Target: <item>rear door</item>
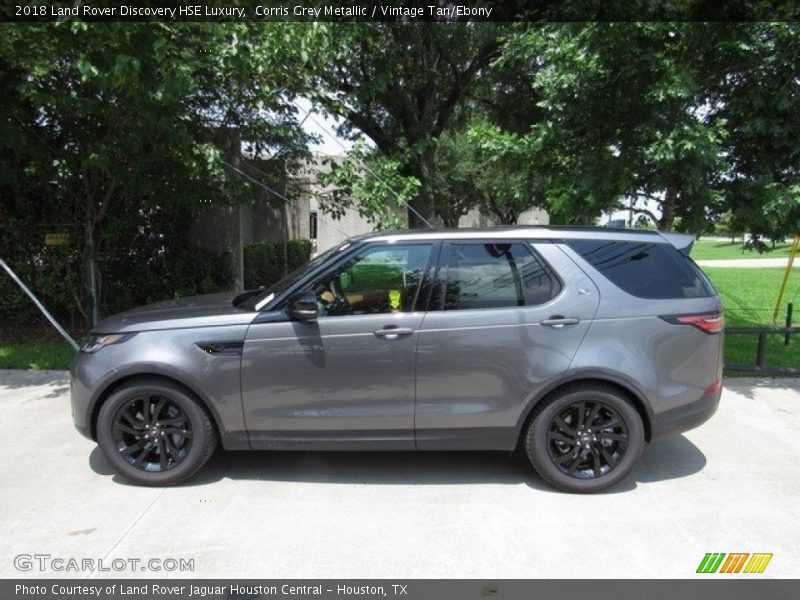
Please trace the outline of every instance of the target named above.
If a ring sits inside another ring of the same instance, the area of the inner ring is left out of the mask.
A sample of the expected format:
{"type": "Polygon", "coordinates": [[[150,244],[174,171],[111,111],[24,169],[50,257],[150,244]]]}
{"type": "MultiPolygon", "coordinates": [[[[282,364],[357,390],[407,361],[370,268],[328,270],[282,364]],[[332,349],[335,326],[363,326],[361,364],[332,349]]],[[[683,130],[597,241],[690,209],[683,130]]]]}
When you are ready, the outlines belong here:
{"type": "Polygon", "coordinates": [[[418,449],[462,448],[467,449],[513,449],[516,443],[517,424],[529,402],[542,389],[558,380],[568,367],[591,323],[599,303],[598,290],[585,273],[554,244],[542,243],[535,246],[524,240],[452,240],[443,244],[430,306],[420,328],[417,352],[417,395],[415,417],[415,435],[418,449]]]}

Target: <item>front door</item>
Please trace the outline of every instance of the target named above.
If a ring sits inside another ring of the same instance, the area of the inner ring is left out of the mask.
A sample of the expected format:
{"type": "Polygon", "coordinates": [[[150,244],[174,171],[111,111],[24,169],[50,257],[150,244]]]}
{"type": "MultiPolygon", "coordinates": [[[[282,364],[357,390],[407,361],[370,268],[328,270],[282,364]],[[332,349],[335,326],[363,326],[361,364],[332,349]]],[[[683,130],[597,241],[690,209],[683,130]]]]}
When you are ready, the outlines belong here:
{"type": "Polygon", "coordinates": [[[250,326],[245,341],[242,359],[242,390],[245,419],[253,449],[305,448],[310,449],[414,449],[415,353],[418,331],[425,313],[415,311],[422,280],[431,259],[433,243],[385,243],[373,242],[364,245],[305,288],[317,295],[320,317],[311,321],[291,321],[282,309],[263,315],[250,326]]]}

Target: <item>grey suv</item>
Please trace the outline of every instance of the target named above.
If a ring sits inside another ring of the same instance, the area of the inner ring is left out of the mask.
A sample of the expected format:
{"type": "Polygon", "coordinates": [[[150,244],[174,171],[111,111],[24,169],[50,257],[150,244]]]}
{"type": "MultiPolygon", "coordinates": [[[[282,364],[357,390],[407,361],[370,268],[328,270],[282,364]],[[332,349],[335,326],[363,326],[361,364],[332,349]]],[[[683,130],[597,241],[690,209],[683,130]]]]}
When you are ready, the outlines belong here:
{"type": "Polygon", "coordinates": [[[592,493],[617,483],[629,473],[649,439],[698,426],[715,412],[721,394],[722,326],[720,299],[700,269],[688,258],[692,237],[627,230],[517,227],[505,229],[404,231],[356,237],[322,254],[268,289],[172,300],[119,314],[100,322],[72,364],[72,406],[76,428],[98,442],[113,468],[132,481],[152,485],[174,484],[193,475],[208,459],[218,442],[232,450],[524,450],[541,477],[563,490],[592,493]]]}

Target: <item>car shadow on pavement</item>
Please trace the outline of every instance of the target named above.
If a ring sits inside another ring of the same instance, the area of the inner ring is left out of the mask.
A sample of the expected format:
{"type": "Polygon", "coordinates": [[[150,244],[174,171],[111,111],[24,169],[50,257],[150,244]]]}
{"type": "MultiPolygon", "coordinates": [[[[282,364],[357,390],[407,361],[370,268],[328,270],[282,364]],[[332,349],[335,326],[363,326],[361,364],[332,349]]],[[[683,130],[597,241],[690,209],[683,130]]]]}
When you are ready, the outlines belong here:
{"type": "Polygon", "coordinates": [[[41,387],[41,395],[30,398],[23,403],[55,398],[68,398],[70,380],[68,371],[8,369],[0,369],[0,388],[12,390],[17,389],[28,390],[32,385],[41,387]]]}
{"type": "MultiPolygon", "coordinates": [[[[338,484],[407,485],[501,484],[524,484],[536,490],[559,493],[538,476],[522,453],[491,452],[227,452],[217,451],[199,473],[180,486],[212,485],[224,479],[272,482],[292,482],[338,484]]],[[[675,436],[662,440],[658,440],[646,448],[639,464],[627,479],[606,493],[619,493],[635,489],[638,483],[647,483],[689,476],[701,470],[706,464],[706,457],[693,443],[683,436],[675,436]]],[[[113,471],[97,446],[89,457],[90,467],[98,474],[112,477],[113,481],[125,485],[134,485],[113,471]]]]}
{"type": "Polygon", "coordinates": [[[772,393],[777,392],[800,392],[800,378],[736,377],[729,377],[724,380],[725,389],[730,392],[734,392],[743,396],[749,400],[756,400],[758,391],[763,392],[767,391],[772,393]]]}

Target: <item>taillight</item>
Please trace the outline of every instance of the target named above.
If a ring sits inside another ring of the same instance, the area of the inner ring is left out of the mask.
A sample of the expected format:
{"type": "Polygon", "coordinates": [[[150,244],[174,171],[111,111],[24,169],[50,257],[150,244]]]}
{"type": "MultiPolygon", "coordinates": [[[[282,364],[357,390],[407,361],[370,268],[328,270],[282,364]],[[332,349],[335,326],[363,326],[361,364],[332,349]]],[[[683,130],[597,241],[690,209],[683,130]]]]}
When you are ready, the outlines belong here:
{"type": "Polygon", "coordinates": [[[679,324],[690,325],[695,327],[706,333],[713,334],[722,332],[724,324],[722,315],[717,312],[713,313],[709,313],[689,315],[679,315],[663,316],[662,318],[668,322],[675,324],[679,324]]]}

